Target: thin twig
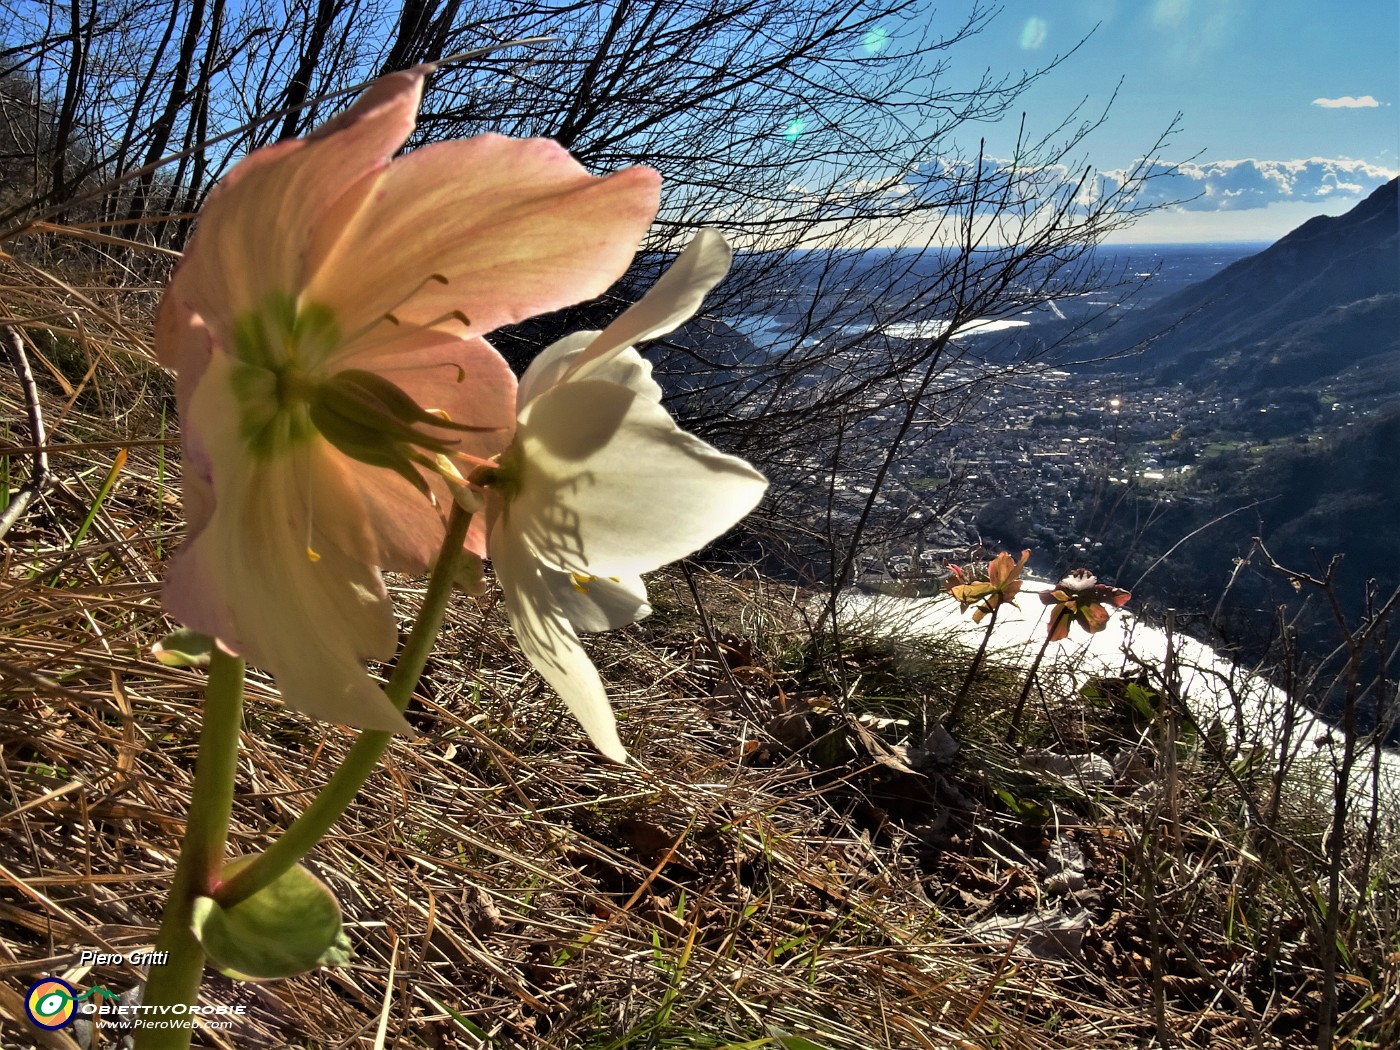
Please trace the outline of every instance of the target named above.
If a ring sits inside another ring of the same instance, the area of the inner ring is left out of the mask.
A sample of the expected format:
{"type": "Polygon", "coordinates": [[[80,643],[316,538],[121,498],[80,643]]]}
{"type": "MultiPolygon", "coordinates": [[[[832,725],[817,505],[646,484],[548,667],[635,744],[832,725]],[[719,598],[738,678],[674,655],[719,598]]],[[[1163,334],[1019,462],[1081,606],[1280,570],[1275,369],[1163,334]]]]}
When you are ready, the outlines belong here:
{"type": "MultiPolygon", "coordinates": [[[[124,173],[86,193],[52,206],[36,215],[0,232],[0,243],[74,206],[100,197],[126,182],[148,175],[165,165],[193,155],[220,143],[240,136],[261,125],[327,100],[359,92],[374,83],[373,79],[353,85],[324,92],[313,98],[260,115],[238,127],[124,173]]],[[[551,35],[513,39],[454,54],[438,60],[420,64],[433,72],[447,66],[473,60],[510,47],[532,46],[557,40],[551,35]]],[[[0,215],[0,222],[7,222],[22,214],[33,202],[28,202],[12,208],[0,215]]]]}
{"type": "Polygon", "coordinates": [[[44,425],[37,387],[17,327],[8,323],[5,327],[7,333],[6,348],[24,396],[33,448],[34,465],[29,480],[13,497],[0,513],[0,539],[4,536],[30,505],[51,482],[45,441],[44,425]]]}

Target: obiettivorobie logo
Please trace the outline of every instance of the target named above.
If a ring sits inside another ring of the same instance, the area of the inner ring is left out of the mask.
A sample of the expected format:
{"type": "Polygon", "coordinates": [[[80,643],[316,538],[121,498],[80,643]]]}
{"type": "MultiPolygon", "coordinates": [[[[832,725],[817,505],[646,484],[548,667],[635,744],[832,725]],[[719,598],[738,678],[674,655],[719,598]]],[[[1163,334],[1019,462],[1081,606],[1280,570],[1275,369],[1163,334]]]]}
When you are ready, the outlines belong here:
{"type": "Polygon", "coordinates": [[[208,1028],[232,1027],[233,1018],[247,1015],[246,1003],[198,1005],[183,1004],[148,1006],[137,1003],[123,1004],[119,995],[99,985],[80,993],[64,979],[45,976],[30,986],[25,999],[26,1015],[36,1027],[47,1030],[62,1029],[80,1017],[109,1019],[128,1029],[150,1028],[183,1029],[194,1027],[197,1019],[208,1028]]]}
{"type": "Polygon", "coordinates": [[[37,1027],[48,1030],[60,1029],[72,1023],[77,1012],[77,1004],[96,998],[98,1007],[106,1000],[120,1004],[120,996],[101,986],[96,986],[80,994],[67,982],[59,978],[45,977],[31,985],[26,996],[25,1007],[29,1020],[37,1027]]]}

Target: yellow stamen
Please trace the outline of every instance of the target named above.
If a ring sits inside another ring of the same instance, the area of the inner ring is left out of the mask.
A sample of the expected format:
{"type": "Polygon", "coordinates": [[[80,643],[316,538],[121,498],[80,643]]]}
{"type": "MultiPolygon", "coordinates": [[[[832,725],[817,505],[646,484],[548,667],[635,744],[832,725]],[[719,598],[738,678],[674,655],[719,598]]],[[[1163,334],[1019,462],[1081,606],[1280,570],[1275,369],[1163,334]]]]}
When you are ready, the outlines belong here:
{"type": "Polygon", "coordinates": [[[313,483],[307,487],[307,530],[306,553],[310,562],[314,564],[321,560],[321,555],[312,546],[314,510],[314,497],[315,487],[313,483]]]}
{"type": "MultiPolygon", "coordinates": [[[[440,274],[430,274],[407,292],[393,307],[359,330],[350,334],[343,342],[347,344],[367,333],[381,323],[386,322],[397,327],[403,323],[393,311],[409,302],[422,290],[430,284],[445,286],[449,284],[448,278],[440,274]]],[[[470,330],[470,321],[466,314],[459,310],[452,310],[437,318],[414,327],[421,329],[431,328],[448,320],[455,320],[470,330]]]]}

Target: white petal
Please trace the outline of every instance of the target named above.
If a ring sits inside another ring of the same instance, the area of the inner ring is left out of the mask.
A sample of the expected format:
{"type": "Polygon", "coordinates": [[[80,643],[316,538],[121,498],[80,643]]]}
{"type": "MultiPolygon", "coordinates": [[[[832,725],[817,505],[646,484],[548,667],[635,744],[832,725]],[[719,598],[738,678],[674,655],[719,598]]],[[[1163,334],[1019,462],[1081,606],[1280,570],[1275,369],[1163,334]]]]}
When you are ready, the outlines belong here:
{"type": "Polygon", "coordinates": [[[563,381],[577,358],[601,332],[585,330],[570,334],[549,345],[532,360],[519,381],[517,392],[517,412],[540,394],[563,381]]]}
{"type": "MultiPolygon", "coordinates": [[[[520,381],[517,396],[518,410],[523,410],[528,403],[548,389],[574,378],[570,373],[578,359],[601,333],[582,331],[570,335],[552,344],[533,360],[520,381]]],[[[652,377],[652,365],[632,347],[625,347],[605,361],[595,362],[587,378],[617,383],[652,401],[660,402],[664,392],[652,377]]]]}
{"type": "Polygon", "coordinates": [[[721,234],[711,229],[702,229],[641,299],[611,323],[574,364],[573,380],[607,378],[596,370],[621,350],[669,333],[691,318],[698,310],[705,295],[725,277],[732,259],[732,250],[721,234]]]}
{"type": "MultiPolygon", "coordinates": [[[[587,379],[613,383],[625,387],[643,398],[658,403],[662,400],[663,391],[652,377],[653,366],[632,347],[627,347],[606,360],[598,362],[588,369],[587,379]]],[[[570,378],[577,379],[577,373],[570,378]]]]}
{"type": "Polygon", "coordinates": [[[505,597],[507,611],[515,634],[527,659],[558,693],[595,746],[606,758],[625,763],[627,755],[616,730],[616,722],[600,678],[555,599],[541,568],[510,527],[510,508],[494,524],[490,540],[493,566],[505,597]]]}
{"type": "Polygon", "coordinates": [[[678,428],[663,407],[621,386],[590,380],[564,383],[538,396],[521,415],[515,454],[522,463],[518,491],[509,509],[514,527],[546,566],[583,575],[632,577],[691,554],[729,529],[759,503],[767,481],[743,460],[724,454],[678,428]]]}
{"type": "Polygon", "coordinates": [[[633,623],[651,614],[644,583],[639,576],[609,578],[577,575],[547,568],[542,570],[544,578],[562,612],[577,631],[598,632],[615,629],[633,623]]]}
{"type": "Polygon", "coordinates": [[[643,297],[602,331],[579,331],[552,343],[533,360],[520,381],[516,406],[521,410],[544,391],[560,383],[577,379],[593,379],[618,383],[652,400],[661,401],[662,390],[651,378],[651,365],[632,349],[639,343],[667,334],[695,315],[705,295],[727,274],[733,253],[718,231],[703,229],[643,297]]]}

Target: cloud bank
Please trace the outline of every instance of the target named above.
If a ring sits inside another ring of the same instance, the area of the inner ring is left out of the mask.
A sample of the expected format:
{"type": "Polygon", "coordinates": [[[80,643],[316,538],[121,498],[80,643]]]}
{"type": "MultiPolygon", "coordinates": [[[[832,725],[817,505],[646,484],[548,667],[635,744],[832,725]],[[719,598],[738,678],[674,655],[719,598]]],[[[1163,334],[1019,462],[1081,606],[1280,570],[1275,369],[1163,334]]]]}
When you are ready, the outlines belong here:
{"type": "Polygon", "coordinates": [[[1345,108],[1378,108],[1380,104],[1372,95],[1360,96],[1343,96],[1335,98],[1317,98],[1312,101],[1313,105],[1328,109],[1345,108]]]}
{"type": "MultiPolygon", "coordinates": [[[[1342,158],[1312,158],[1286,161],[1255,159],[1225,160],[1205,163],[1153,161],[1145,167],[1147,178],[1132,190],[1132,202],[1140,206],[1158,207],[1172,205],[1193,212],[1234,212],[1265,208],[1278,204],[1309,204],[1364,196],[1397,174],[1397,170],[1365,161],[1342,158]]],[[[930,160],[911,172],[897,189],[915,193],[931,206],[943,201],[967,205],[967,187],[975,177],[981,189],[977,210],[1027,216],[1062,194],[1078,190],[1075,201],[1082,209],[1121,191],[1130,174],[1129,169],[1103,170],[1079,185],[1082,171],[1060,166],[1010,168],[1007,162],[984,158],[979,167],[965,161],[930,160]]]]}
{"type": "MultiPolygon", "coordinates": [[[[1200,163],[1188,162],[1174,167],[1161,161],[1152,164],[1151,177],[1134,198],[1139,204],[1160,205],[1177,202],[1187,211],[1236,211],[1263,208],[1276,203],[1315,203],[1339,197],[1362,197],[1397,174],[1395,170],[1364,161],[1347,159],[1313,158],[1287,161],[1248,159],[1200,163]]],[[[1100,173],[1095,191],[1102,195],[1119,188],[1128,172],[1120,170],[1100,173]]]]}

